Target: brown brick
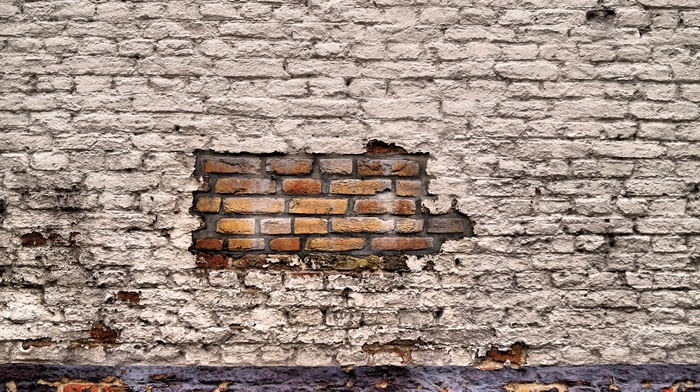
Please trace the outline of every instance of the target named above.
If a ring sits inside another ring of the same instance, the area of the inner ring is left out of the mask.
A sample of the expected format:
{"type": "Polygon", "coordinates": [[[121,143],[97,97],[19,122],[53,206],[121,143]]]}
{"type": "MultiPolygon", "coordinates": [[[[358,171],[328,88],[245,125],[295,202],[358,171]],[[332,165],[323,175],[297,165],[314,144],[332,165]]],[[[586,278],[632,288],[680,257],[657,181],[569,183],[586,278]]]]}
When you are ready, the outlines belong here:
{"type": "Polygon", "coordinates": [[[424,224],[423,220],[407,219],[399,219],[397,222],[397,233],[413,233],[422,232],[424,224]]]}
{"type": "Polygon", "coordinates": [[[372,249],[377,250],[419,250],[431,248],[433,244],[433,238],[398,237],[394,237],[392,238],[376,238],[372,240],[372,249]]]}
{"type": "Polygon", "coordinates": [[[285,193],[299,195],[317,194],[321,193],[321,183],[319,180],[311,179],[285,179],[283,182],[283,190],[285,193]]]}
{"type": "Polygon", "coordinates": [[[353,163],[352,159],[323,159],[319,160],[321,172],[325,174],[336,174],[347,175],[352,174],[353,167],[353,163]]]}
{"type": "Polygon", "coordinates": [[[401,196],[418,196],[422,195],[422,181],[398,180],[396,182],[396,195],[401,196]]]}
{"type": "Polygon", "coordinates": [[[411,215],[415,213],[416,209],[416,203],[412,200],[388,200],[366,199],[360,199],[355,202],[354,208],[354,212],[358,214],[384,214],[388,213],[396,215],[411,215]]]}
{"type": "Polygon", "coordinates": [[[265,213],[279,213],[284,212],[284,199],[270,198],[228,198],[224,200],[224,211],[228,213],[250,214],[265,213]]]}
{"type": "Polygon", "coordinates": [[[276,251],[300,251],[300,238],[287,238],[281,237],[283,238],[275,238],[270,241],[269,245],[271,250],[276,251]]]}
{"type": "Polygon", "coordinates": [[[63,386],[63,392],[98,392],[98,386],[95,384],[67,384],[63,386]]]}
{"type": "Polygon", "coordinates": [[[386,190],[390,190],[391,186],[391,180],[365,180],[349,179],[347,180],[337,180],[331,181],[330,188],[330,193],[336,194],[357,195],[372,195],[386,190]]]}
{"type": "Polygon", "coordinates": [[[221,202],[221,197],[215,197],[213,198],[199,198],[196,203],[196,211],[204,213],[215,213],[219,211],[221,202]]]}
{"type": "Polygon", "coordinates": [[[323,237],[321,238],[312,238],[307,241],[306,248],[307,250],[326,251],[342,251],[363,249],[366,240],[359,238],[333,238],[323,237]]]}
{"type": "Polygon", "coordinates": [[[385,176],[390,175],[394,176],[411,177],[417,176],[419,173],[419,164],[417,161],[409,160],[368,160],[364,159],[357,161],[357,174],[360,176],[385,176]]]}
{"type": "Polygon", "coordinates": [[[347,199],[309,198],[295,198],[290,202],[289,212],[293,214],[344,214],[347,208],[347,199]]]}
{"type": "Polygon", "coordinates": [[[196,266],[199,268],[224,268],[228,266],[229,258],[222,255],[216,254],[198,253],[195,258],[196,266]]]}
{"type": "Polygon", "coordinates": [[[269,170],[272,173],[286,175],[309,174],[312,169],[313,159],[268,159],[269,170]]]}
{"type": "Polygon", "coordinates": [[[206,173],[229,173],[252,174],[260,173],[261,165],[261,160],[254,158],[227,158],[225,159],[204,159],[202,162],[202,171],[206,173]]]}
{"type": "Polygon", "coordinates": [[[197,238],[195,242],[195,248],[199,250],[221,250],[223,246],[223,240],[221,239],[197,238]]]}
{"type": "Polygon", "coordinates": [[[328,219],[314,218],[295,218],[294,223],[294,234],[324,234],[328,232],[328,219]]]}
{"type": "Polygon", "coordinates": [[[331,224],[333,232],[342,233],[384,233],[392,231],[394,228],[394,220],[383,220],[376,218],[334,218],[331,224]]]}
{"type": "Polygon", "coordinates": [[[265,245],[263,239],[244,239],[236,238],[234,239],[228,239],[228,249],[234,251],[260,250],[264,249],[265,245]]]}
{"type": "Polygon", "coordinates": [[[255,234],[255,219],[239,219],[223,218],[218,221],[216,230],[218,233],[231,234],[255,234]]]}
{"type": "Polygon", "coordinates": [[[262,219],[260,222],[261,233],[266,234],[291,234],[291,219],[273,218],[275,219],[262,219]]]}
{"type": "Polygon", "coordinates": [[[428,220],[428,233],[464,233],[463,220],[459,218],[432,218],[428,220]]]}
{"type": "Polygon", "coordinates": [[[216,193],[227,194],[270,194],[275,193],[275,181],[266,179],[246,178],[224,178],[217,181],[215,189],[216,193]]]}

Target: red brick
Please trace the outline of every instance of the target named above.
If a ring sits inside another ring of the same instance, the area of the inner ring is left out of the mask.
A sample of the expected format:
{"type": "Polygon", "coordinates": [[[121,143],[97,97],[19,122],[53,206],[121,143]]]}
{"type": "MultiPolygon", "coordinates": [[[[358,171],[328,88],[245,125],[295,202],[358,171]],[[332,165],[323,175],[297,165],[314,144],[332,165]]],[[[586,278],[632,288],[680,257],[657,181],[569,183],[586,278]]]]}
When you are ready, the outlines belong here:
{"type": "Polygon", "coordinates": [[[100,392],[128,392],[128,388],[124,386],[118,385],[103,385],[100,390],[100,392]]]}
{"type": "Polygon", "coordinates": [[[277,218],[272,219],[261,219],[260,223],[261,234],[291,234],[291,219],[277,218]]]}
{"type": "Polygon", "coordinates": [[[268,159],[269,172],[277,174],[288,175],[309,174],[312,169],[313,160],[309,159],[268,159]]]}
{"type": "Polygon", "coordinates": [[[415,213],[416,209],[416,203],[412,200],[388,200],[366,199],[360,199],[355,202],[354,208],[354,212],[358,214],[384,214],[388,213],[396,215],[411,215],[415,213]]]}
{"type": "Polygon", "coordinates": [[[353,166],[353,159],[319,159],[321,173],[328,174],[336,174],[347,175],[352,174],[353,166]]]}
{"type": "Polygon", "coordinates": [[[321,193],[321,183],[319,180],[311,179],[285,179],[283,182],[283,190],[285,193],[299,195],[317,194],[321,193]]]}
{"type": "Polygon", "coordinates": [[[234,251],[259,250],[263,250],[265,246],[263,239],[259,239],[233,238],[228,240],[228,249],[234,251]]]}
{"type": "Polygon", "coordinates": [[[224,178],[218,180],[215,187],[216,193],[227,194],[270,194],[275,193],[276,182],[268,179],[244,178],[224,178]]]}
{"type": "Polygon", "coordinates": [[[415,233],[423,231],[424,224],[423,220],[407,219],[399,219],[397,222],[397,233],[415,233]]]}
{"type": "Polygon", "coordinates": [[[249,214],[278,213],[284,212],[284,199],[270,198],[228,198],[224,200],[224,211],[228,213],[249,214]]]}
{"type": "Polygon", "coordinates": [[[321,238],[311,238],[307,240],[306,247],[307,250],[325,251],[337,251],[358,250],[364,248],[365,240],[361,238],[319,237],[321,238]]]}
{"type": "Polygon", "coordinates": [[[220,197],[208,198],[204,197],[198,199],[196,203],[196,211],[204,213],[216,213],[220,210],[221,199],[220,197]]]}
{"type": "Polygon", "coordinates": [[[300,238],[291,238],[281,237],[279,238],[275,238],[269,241],[269,245],[271,250],[276,251],[300,251],[300,238]]]}
{"type": "Polygon", "coordinates": [[[464,233],[463,220],[459,218],[432,218],[428,220],[428,233],[464,233]]]}
{"type": "Polygon", "coordinates": [[[387,238],[376,238],[372,240],[372,249],[377,250],[419,250],[431,248],[433,245],[433,238],[413,237],[389,237],[387,238]]]}
{"type": "Polygon", "coordinates": [[[385,176],[389,175],[407,177],[413,177],[418,175],[420,167],[418,161],[408,160],[363,160],[357,160],[357,174],[361,176],[385,176]]]}
{"type": "Polygon", "coordinates": [[[347,208],[347,199],[309,198],[295,198],[290,203],[289,212],[293,214],[344,214],[347,208]]]}
{"type": "Polygon", "coordinates": [[[332,221],[332,231],[338,233],[384,233],[392,231],[394,228],[394,221],[389,220],[389,221],[376,218],[334,218],[332,221]]]}
{"type": "Polygon", "coordinates": [[[328,219],[314,218],[295,218],[294,223],[294,234],[324,234],[328,232],[328,219]]]}
{"type": "Polygon", "coordinates": [[[63,392],[98,392],[98,386],[94,384],[67,384],[63,386],[63,392]]]}
{"type": "Polygon", "coordinates": [[[223,218],[218,221],[216,230],[218,233],[231,234],[255,234],[255,219],[239,219],[223,218]]]}
{"type": "Polygon", "coordinates": [[[199,250],[221,250],[223,246],[223,239],[197,238],[195,244],[195,248],[199,250]]]}
{"type": "Polygon", "coordinates": [[[197,268],[226,268],[228,265],[228,257],[217,254],[198,253],[195,260],[197,268]]]}
{"type": "Polygon", "coordinates": [[[260,173],[261,165],[261,160],[254,158],[223,158],[221,159],[204,159],[202,162],[202,171],[206,173],[229,173],[252,174],[260,173]]]}
{"type": "Polygon", "coordinates": [[[346,180],[337,180],[331,181],[330,188],[330,193],[336,194],[357,195],[373,195],[380,192],[391,189],[391,180],[368,180],[348,179],[346,180]]]}
{"type": "Polygon", "coordinates": [[[395,193],[399,196],[418,196],[422,195],[422,181],[396,180],[396,189],[395,193]]]}

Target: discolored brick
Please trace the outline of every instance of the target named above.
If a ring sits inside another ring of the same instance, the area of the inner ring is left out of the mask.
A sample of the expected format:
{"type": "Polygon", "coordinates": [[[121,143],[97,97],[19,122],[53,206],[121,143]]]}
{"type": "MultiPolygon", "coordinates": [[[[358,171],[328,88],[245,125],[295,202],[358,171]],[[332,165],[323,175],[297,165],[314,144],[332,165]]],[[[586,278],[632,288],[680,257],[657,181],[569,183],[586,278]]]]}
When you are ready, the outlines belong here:
{"type": "Polygon", "coordinates": [[[372,241],[372,249],[377,250],[422,250],[430,248],[433,246],[433,238],[411,237],[387,237],[385,238],[374,238],[372,241]]]}
{"type": "Polygon", "coordinates": [[[321,193],[321,183],[319,180],[311,179],[285,179],[283,182],[283,192],[288,193],[286,194],[303,195],[317,194],[321,193]]]}
{"type": "Polygon", "coordinates": [[[279,213],[284,212],[284,206],[285,204],[284,199],[270,198],[228,198],[224,200],[224,211],[228,213],[249,214],[279,213]]]}
{"type": "Polygon", "coordinates": [[[352,174],[353,168],[353,159],[321,159],[319,161],[321,173],[327,174],[346,175],[352,174]]]}
{"type": "Polygon", "coordinates": [[[223,234],[255,234],[255,219],[239,219],[225,218],[218,221],[216,231],[223,234]]]}
{"type": "Polygon", "coordinates": [[[195,263],[198,268],[224,268],[228,266],[229,259],[225,256],[218,254],[198,253],[195,258],[195,263]]]}
{"type": "Polygon", "coordinates": [[[306,250],[327,251],[339,251],[356,250],[364,248],[365,242],[364,238],[353,238],[331,237],[321,237],[317,238],[310,238],[306,243],[306,250]]]}
{"type": "Polygon", "coordinates": [[[294,175],[309,174],[312,169],[313,160],[309,159],[268,159],[268,171],[273,174],[294,175]]]}
{"type": "Polygon", "coordinates": [[[424,225],[424,221],[422,220],[411,219],[405,218],[407,219],[401,219],[397,220],[397,224],[396,225],[398,233],[413,233],[422,232],[424,225]]]}
{"type": "Polygon", "coordinates": [[[395,191],[396,195],[401,196],[418,196],[422,195],[422,186],[423,186],[421,181],[401,180],[397,180],[395,186],[395,191]]]}
{"type": "Polygon", "coordinates": [[[223,246],[223,239],[207,238],[197,238],[195,242],[195,248],[199,250],[221,250],[223,246]]]}
{"type": "Polygon", "coordinates": [[[333,180],[330,184],[330,193],[336,194],[355,195],[373,195],[377,193],[391,189],[391,180],[366,180],[348,179],[346,180],[333,180]]]}
{"type": "Polygon", "coordinates": [[[265,179],[243,178],[224,178],[216,181],[215,192],[223,194],[242,194],[246,195],[253,194],[270,194],[275,193],[276,181],[265,179]]]}
{"type": "Polygon", "coordinates": [[[394,220],[383,220],[376,218],[350,218],[333,218],[331,223],[332,231],[338,233],[386,233],[392,231],[394,228],[394,220]]]}
{"type": "Polygon", "coordinates": [[[97,384],[67,384],[62,387],[62,391],[65,392],[98,392],[99,389],[97,384]]]}
{"type": "Polygon", "coordinates": [[[202,161],[202,172],[209,173],[226,173],[249,174],[255,174],[260,173],[261,167],[261,160],[257,158],[225,158],[220,159],[206,159],[202,161]]]}
{"type": "Polygon", "coordinates": [[[236,238],[234,239],[228,239],[227,244],[229,250],[236,251],[257,250],[261,250],[265,248],[265,244],[264,240],[259,238],[253,239],[246,239],[236,238]]]}
{"type": "Polygon", "coordinates": [[[217,197],[209,198],[204,197],[197,199],[196,208],[197,212],[210,213],[215,213],[219,212],[220,207],[221,203],[221,198],[217,197]]]}
{"type": "Polygon", "coordinates": [[[454,218],[432,218],[428,220],[428,233],[462,233],[464,230],[463,222],[462,219],[454,218]]]}
{"type": "Polygon", "coordinates": [[[390,176],[413,177],[418,176],[420,167],[418,161],[408,160],[370,160],[365,159],[357,161],[357,174],[361,176],[390,176]]]}
{"type": "Polygon", "coordinates": [[[386,213],[397,215],[413,215],[416,211],[416,203],[412,200],[389,200],[367,199],[360,199],[355,202],[354,207],[354,212],[358,214],[388,214],[386,213]]]}
{"type": "Polygon", "coordinates": [[[294,218],[294,234],[324,234],[328,232],[328,219],[316,218],[294,218]]]}
{"type": "Polygon", "coordinates": [[[347,199],[309,198],[295,198],[290,202],[289,213],[296,214],[344,214],[347,208],[347,199]]]}
{"type": "Polygon", "coordinates": [[[300,251],[300,238],[291,238],[281,237],[279,238],[275,238],[270,240],[269,245],[270,249],[274,251],[300,251]]]}
{"type": "Polygon", "coordinates": [[[260,227],[261,233],[266,234],[291,234],[291,219],[279,218],[274,218],[272,219],[261,219],[260,223],[260,227]]]}

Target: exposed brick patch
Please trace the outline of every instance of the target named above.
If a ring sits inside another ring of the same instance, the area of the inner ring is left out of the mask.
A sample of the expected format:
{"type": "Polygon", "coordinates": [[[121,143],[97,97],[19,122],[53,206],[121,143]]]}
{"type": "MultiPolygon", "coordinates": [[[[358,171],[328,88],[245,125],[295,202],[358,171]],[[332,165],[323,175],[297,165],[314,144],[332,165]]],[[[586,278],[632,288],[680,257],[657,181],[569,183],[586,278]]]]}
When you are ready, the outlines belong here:
{"type": "Polygon", "coordinates": [[[100,321],[93,323],[90,329],[85,331],[90,337],[71,341],[71,347],[78,348],[102,346],[106,350],[107,347],[116,343],[118,336],[118,332],[100,321]]]}
{"type": "Polygon", "coordinates": [[[132,303],[139,303],[140,301],[140,295],[138,292],[128,291],[118,291],[117,296],[118,300],[127,302],[132,303]]]}
{"type": "MultiPolygon", "coordinates": [[[[424,255],[438,252],[444,240],[472,236],[472,223],[465,215],[453,209],[441,215],[432,214],[422,207],[423,201],[432,197],[428,191],[429,179],[426,173],[427,155],[408,153],[400,147],[373,142],[365,155],[263,154],[226,154],[198,151],[195,175],[213,186],[194,191],[194,205],[191,211],[205,221],[205,226],[193,233],[192,252],[201,252],[197,258],[197,266],[207,268],[220,268],[230,266],[261,266],[254,255],[273,256],[295,254],[304,259],[312,253],[344,255],[348,257],[342,262],[322,263],[327,267],[344,269],[354,266],[360,269],[373,269],[389,260],[386,256],[406,254],[424,255]]],[[[393,269],[404,268],[392,262],[393,269]]]]}
{"type": "Polygon", "coordinates": [[[516,368],[526,364],[528,347],[524,343],[516,342],[507,350],[502,350],[496,347],[491,347],[486,353],[484,357],[477,359],[476,367],[486,370],[490,370],[502,368],[506,365],[516,368]]]}

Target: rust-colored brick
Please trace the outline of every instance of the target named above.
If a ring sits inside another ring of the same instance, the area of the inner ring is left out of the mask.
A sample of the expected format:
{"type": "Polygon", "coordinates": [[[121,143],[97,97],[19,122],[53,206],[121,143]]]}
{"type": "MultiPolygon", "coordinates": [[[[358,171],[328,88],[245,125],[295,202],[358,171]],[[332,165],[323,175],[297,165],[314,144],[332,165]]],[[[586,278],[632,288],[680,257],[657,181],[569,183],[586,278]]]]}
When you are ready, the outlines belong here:
{"type": "Polygon", "coordinates": [[[300,238],[289,238],[281,237],[277,238],[271,239],[269,245],[271,250],[276,251],[300,251],[300,238]]]}
{"type": "Polygon", "coordinates": [[[360,199],[355,202],[354,208],[354,212],[358,214],[385,214],[387,213],[397,215],[412,215],[416,212],[415,201],[411,200],[388,200],[366,199],[360,199]]]}
{"type": "Polygon", "coordinates": [[[373,195],[377,193],[391,189],[391,184],[390,180],[361,180],[352,179],[348,180],[335,180],[330,182],[330,193],[334,194],[353,195],[373,195]]]}
{"type": "Polygon", "coordinates": [[[331,215],[344,214],[347,208],[348,203],[347,199],[310,198],[309,198],[295,198],[290,203],[289,212],[293,214],[318,214],[325,215],[329,214],[331,215]]]}
{"type": "Polygon", "coordinates": [[[220,207],[221,203],[221,197],[215,197],[209,198],[205,197],[197,199],[196,204],[196,209],[198,212],[209,213],[215,213],[219,212],[220,207]]]}
{"type": "Polygon", "coordinates": [[[224,234],[255,234],[255,219],[241,219],[225,218],[218,220],[216,232],[224,234]]]}
{"type": "Polygon", "coordinates": [[[299,217],[294,219],[294,234],[324,234],[328,232],[328,219],[318,218],[303,218],[299,217]]]}
{"type": "Polygon", "coordinates": [[[321,193],[321,183],[319,180],[311,179],[285,179],[283,182],[283,192],[288,194],[299,195],[304,195],[317,194],[321,193]]]}
{"type": "Polygon", "coordinates": [[[309,159],[269,159],[268,162],[270,172],[274,174],[293,175],[309,174],[311,172],[313,160],[309,159]]]}
{"type": "Polygon", "coordinates": [[[247,214],[271,214],[284,212],[284,199],[278,198],[228,198],[224,200],[224,211],[228,213],[247,214]]]}
{"type": "Polygon", "coordinates": [[[395,191],[396,195],[401,196],[418,196],[422,195],[422,191],[423,185],[421,181],[405,180],[396,180],[395,191]]]}
{"type": "Polygon", "coordinates": [[[63,386],[63,392],[98,392],[98,385],[94,384],[67,384],[63,386]]]}
{"type": "Polygon", "coordinates": [[[221,250],[223,247],[223,240],[214,238],[197,238],[195,242],[195,248],[199,250],[221,250]]]}
{"type": "Polygon", "coordinates": [[[323,237],[321,238],[312,238],[307,241],[306,250],[326,251],[342,251],[363,249],[366,240],[362,238],[323,237]]]}

